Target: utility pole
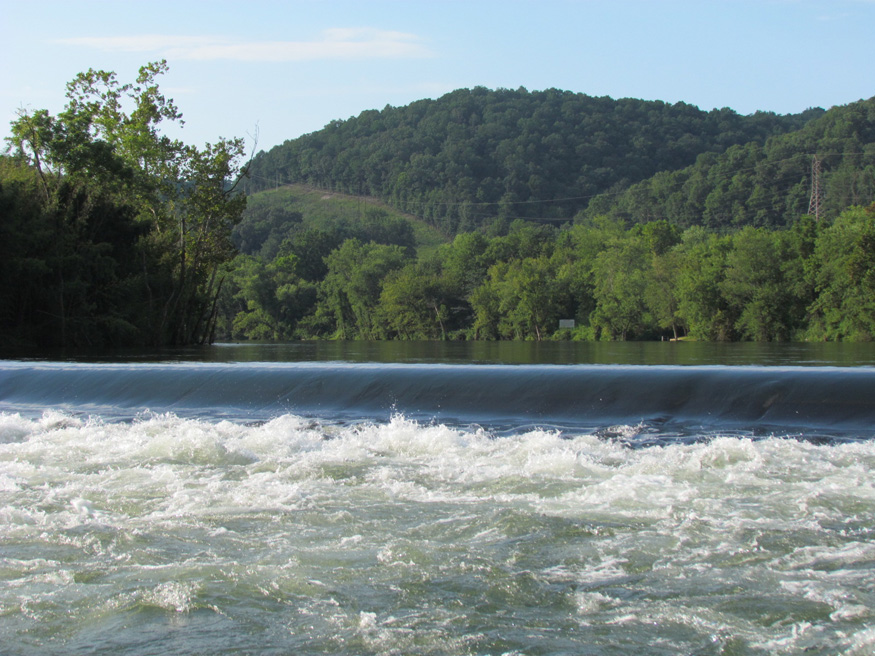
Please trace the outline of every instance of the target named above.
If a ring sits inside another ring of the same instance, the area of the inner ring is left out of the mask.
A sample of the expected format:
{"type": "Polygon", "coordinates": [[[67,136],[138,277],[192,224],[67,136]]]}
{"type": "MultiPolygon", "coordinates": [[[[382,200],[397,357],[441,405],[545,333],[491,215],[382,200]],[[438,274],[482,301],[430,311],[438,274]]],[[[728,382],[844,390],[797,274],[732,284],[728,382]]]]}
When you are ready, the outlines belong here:
{"type": "Polygon", "coordinates": [[[820,222],[821,207],[823,199],[823,192],[821,184],[821,163],[815,154],[812,161],[811,178],[811,193],[808,214],[814,217],[817,222],[820,222]]]}

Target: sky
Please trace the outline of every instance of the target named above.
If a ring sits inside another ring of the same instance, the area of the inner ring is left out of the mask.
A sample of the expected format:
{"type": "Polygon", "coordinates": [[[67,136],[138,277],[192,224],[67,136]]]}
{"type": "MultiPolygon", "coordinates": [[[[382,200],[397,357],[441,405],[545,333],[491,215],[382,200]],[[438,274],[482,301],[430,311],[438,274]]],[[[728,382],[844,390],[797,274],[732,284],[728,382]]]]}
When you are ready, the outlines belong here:
{"type": "Polygon", "coordinates": [[[0,138],[9,136],[9,124],[21,110],[63,110],[65,83],[89,68],[114,71],[122,83],[134,80],[141,65],[166,58],[170,70],[158,80],[165,95],[173,99],[186,120],[183,128],[168,127],[167,133],[195,146],[232,137],[245,137],[250,149],[263,150],[370,109],[404,105],[462,88],[561,89],[589,95],[689,103],[705,110],[728,107],[742,114],[764,111],[796,113],[811,107],[831,107],[875,96],[872,36],[875,32],[875,0],[233,0],[36,0],[0,0],[0,138]]]}

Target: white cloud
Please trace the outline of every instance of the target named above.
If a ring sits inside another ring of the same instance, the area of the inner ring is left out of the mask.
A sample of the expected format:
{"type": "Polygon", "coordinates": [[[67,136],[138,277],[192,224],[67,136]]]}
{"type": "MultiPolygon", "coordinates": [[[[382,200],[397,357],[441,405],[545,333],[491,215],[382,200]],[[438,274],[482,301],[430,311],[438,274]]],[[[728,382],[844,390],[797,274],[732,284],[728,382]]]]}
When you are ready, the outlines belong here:
{"type": "Polygon", "coordinates": [[[155,52],[172,59],[213,60],[225,60],[270,62],[308,61],[330,59],[355,59],[427,57],[432,55],[417,36],[406,33],[365,28],[337,28],[324,31],[321,39],[309,41],[237,41],[222,37],[157,35],[140,35],[120,37],[83,37],[60,39],[56,43],[119,52],[155,52]]]}

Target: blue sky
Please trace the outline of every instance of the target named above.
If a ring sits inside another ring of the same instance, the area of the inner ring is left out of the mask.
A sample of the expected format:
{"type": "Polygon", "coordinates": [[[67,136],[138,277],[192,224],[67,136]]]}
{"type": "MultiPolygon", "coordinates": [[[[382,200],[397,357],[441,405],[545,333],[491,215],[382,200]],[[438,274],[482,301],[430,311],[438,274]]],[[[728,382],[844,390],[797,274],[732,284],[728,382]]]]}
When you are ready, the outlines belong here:
{"type": "Polygon", "coordinates": [[[872,36],[875,32],[875,0],[293,0],[281,1],[115,0],[0,0],[0,136],[8,136],[8,125],[20,108],[61,110],[65,84],[79,72],[92,68],[116,71],[121,81],[132,81],[140,65],[166,57],[171,69],[161,80],[162,90],[176,101],[187,123],[181,132],[170,132],[197,146],[224,137],[257,135],[260,150],[365,111],[439,96],[454,89],[474,86],[539,89],[554,87],[590,95],[688,102],[706,110],[726,106],[746,115],[758,110],[791,113],[815,106],[827,108],[875,96],[872,36]]]}

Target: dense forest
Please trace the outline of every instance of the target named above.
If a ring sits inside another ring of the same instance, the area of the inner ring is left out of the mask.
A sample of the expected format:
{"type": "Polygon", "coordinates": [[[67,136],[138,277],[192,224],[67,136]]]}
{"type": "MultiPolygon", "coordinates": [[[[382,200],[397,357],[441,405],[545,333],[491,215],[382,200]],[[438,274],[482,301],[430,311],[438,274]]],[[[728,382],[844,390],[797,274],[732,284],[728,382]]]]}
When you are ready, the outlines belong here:
{"type": "Polygon", "coordinates": [[[748,225],[776,227],[790,225],[809,209],[812,187],[812,164],[815,156],[821,171],[822,216],[834,218],[847,207],[871,204],[875,199],[875,98],[832,109],[795,132],[741,145],[733,145],[724,152],[701,154],[693,165],[676,171],[663,171],[618,193],[605,194],[591,201],[586,212],[587,216],[607,215],[629,221],[666,220],[681,227],[701,225],[714,230],[737,229],[748,225]]]}
{"type": "Polygon", "coordinates": [[[181,113],[156,85],[166,63],[145,65],[135,83],[120,84],[113,73],[89,70],[67,85],[67,107],[55,117],[44,110],[20,113],[0,162],[0,334],[6,345],[65,346],[199,344],[218,339],[533,339],[872,340],[875,336],[875,99],[787,116],[761,112],[744,117],[728,109],[705,112],[686,104],[592,97],[561,91],[460,90],[434,100],[370,111],[263,152],[243,165],[243,142],[234,138],[196,148],[162,135],[161,122],[181,122],[181,113]]]}
{"type": "MultiPolygon", "coordinates": [[[[400,218],[377,208],[366,209],[366,221],[340,224],[333,228],[315,227],[301,216],[271,257],[249,241],[249,253],[239,254],[223,294],[219,333],[230,339],[549,339],[608,340],[693,338],[704,340],[869,340],[875,336],[875,203],[867,208],[850,208],[828,223],[803,214],[789,228],[775,229],[749,226],[724,235],[696,225],[684,230],[664,220],[630,225],[619,219],[602,216],[557,226],[516,219],[501,233],[465,232],[439,247],[413,248],[410,229],[397,229],[400,218]]],[[[262,194],[261,203],[292,208],[300,191],[283,188],[262,194]]]]}
{"type": "Polygon", "coordinates": [[[332,122],[322,130],[284,143],[254,158],[248,188],[256,191],[295,181],[337,191],[377,197],[402,210],[425,218],[449,234],[481,228],[497,220],[529,219],[570,220],[598,194],[616,192],[659,173],[691,166],[702,153],[721,154],[732,146],[762,145],[771,137],[796,131],[824,112],[814,108],[798,115],[781,116],[762,111],[746,117],[728,109],[705,112],[687,104],[588,96],[554,89],[538,92],[477,89],[455,91],[435,100],[421,100],[404,107],[367,111],[349,120],[332,122]]]}

